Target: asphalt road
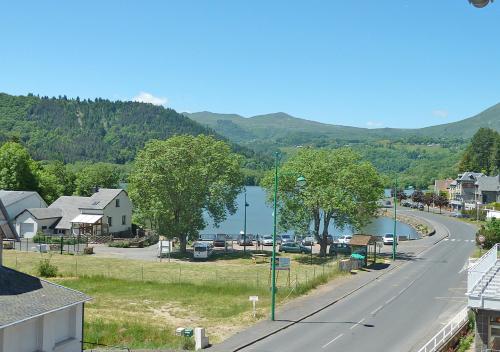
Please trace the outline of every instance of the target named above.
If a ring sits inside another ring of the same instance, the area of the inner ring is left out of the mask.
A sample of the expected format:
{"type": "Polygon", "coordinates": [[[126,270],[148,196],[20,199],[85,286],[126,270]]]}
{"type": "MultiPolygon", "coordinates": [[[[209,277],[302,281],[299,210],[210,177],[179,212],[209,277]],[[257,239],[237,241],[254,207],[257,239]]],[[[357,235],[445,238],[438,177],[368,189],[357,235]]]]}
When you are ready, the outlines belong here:
{"type": "Polygon", "coordinates": [[[449,232],[449,237],[416,256],[402,256],[406,263],[348,297],[313,316],[259,342],[246,348],[242,351],[396,351],[394,352],[416,351],[460,310],[466,305],[466,266],[474,245],[473,240],[476,229],[472,226],[447,217],[419,212],[418,214],[433,222],[439,232],[449,232]]]}

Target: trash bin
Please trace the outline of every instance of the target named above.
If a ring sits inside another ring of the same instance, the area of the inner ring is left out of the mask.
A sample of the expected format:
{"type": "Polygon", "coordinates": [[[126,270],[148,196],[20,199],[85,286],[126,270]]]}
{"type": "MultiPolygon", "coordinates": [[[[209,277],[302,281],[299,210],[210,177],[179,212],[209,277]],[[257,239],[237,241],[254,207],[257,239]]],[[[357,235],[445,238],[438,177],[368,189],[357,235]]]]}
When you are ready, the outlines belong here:
{"type": "Polygon", "coordinates": [[[183,332],[183,336],[190,337],[194,336],[193,335],[194,330],[191,328],[185,328],[183,332]]]}

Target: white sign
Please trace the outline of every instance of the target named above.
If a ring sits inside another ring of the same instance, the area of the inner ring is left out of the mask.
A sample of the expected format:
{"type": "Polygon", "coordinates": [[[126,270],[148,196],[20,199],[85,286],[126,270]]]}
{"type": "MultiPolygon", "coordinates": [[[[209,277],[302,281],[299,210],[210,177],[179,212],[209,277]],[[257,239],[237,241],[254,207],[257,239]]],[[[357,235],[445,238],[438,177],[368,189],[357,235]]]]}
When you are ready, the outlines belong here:
{"type": "Polygon", "coordinates": [[[249,296],[249,301],[253,302],[252,303],[253,309],[253,316],[255,319],[256,315],[256,303],[259,299],[258,296],[249,296]]]}

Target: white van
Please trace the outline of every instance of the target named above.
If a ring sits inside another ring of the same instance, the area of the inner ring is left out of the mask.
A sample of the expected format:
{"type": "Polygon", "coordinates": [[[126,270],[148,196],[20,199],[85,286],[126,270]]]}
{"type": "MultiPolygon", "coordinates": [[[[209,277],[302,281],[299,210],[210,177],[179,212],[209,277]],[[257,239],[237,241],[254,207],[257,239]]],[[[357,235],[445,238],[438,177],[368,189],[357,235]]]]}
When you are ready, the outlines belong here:
{"type": "Polygon", "coordinates": [[[213,252],[213,246],[211,243],[203,242],[195,242],[193,246],[193,258],[196,259],[206,259],[210,257],[213,252]]]}

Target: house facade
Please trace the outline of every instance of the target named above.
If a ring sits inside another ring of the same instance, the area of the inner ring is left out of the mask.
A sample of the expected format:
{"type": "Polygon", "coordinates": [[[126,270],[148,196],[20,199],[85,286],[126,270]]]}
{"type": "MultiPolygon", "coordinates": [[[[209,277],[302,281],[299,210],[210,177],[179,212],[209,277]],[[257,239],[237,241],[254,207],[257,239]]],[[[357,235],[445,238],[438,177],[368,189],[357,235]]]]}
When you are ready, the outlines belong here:
{"type": "Polygon", "coordinates": [[[82,351],[83,331],[84,305],[90,298],[83,293],[48,282],[12,269],[0,266],[0,352],[73,352],[82,351]]]}
{"type": "MultiPolygon", "coordinates": [[[[13,232],[18,236],[22,235],[18,231],[15,225],[16,217],[26,209],[31,208],[37,208],[42,209],[47,208],[47,204],[45,202],[37,192],[25,191],[12,191],[0,190],[0,226],[4,231],[2,232],[13,232]]],[[[25,228],[28,230],[29,225],[25,228]]]]}
{"type": "Polygon", "coordinates": [[[475,190],[476,198],[479,204],[487,204],[495,202],[500,202],[500,175],[495,176],[485,176],[478,179],[475,184],[475,190]]]}
{"type": "Polygon", "coordinates": [[[23,233],[28,237],[40,230],[48,235],[55,234],[70,236],[83,234],[102,235],[131,232],[132,204],[126,191],[122,189],[98,189],[91,197],[69,196],[63,196],[59,198],[46,209],[27,209],[16,217],[16,227],[20,229],[30,229],[31,232],[24,231],[23,233]]]}
{"type": "Polygon", "coordinates": [[[449,191],[450,206],[451,206],[453,210],[463,210],[474,209],[476,206],[476,185],[477,180],[485,176],[483,173],[467,172],[463,173],[458,175],[458,178],[451,182],[448,189],[449,191]]]}

